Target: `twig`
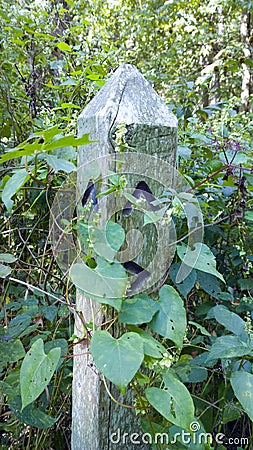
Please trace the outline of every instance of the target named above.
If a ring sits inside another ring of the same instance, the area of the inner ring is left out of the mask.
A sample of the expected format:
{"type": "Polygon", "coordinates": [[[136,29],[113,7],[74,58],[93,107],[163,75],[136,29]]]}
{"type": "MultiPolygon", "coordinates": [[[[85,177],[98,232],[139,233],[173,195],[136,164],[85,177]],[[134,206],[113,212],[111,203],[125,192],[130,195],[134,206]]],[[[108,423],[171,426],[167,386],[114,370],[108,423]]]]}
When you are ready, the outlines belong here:
{"type": "Polygon", "coordinates": [[[9,280],[21,284],[25,286],[29,289],[33,291],[36,290],[54,299],[58,302],[62,303],[72,309],[75,309],[65,301],[55,296],[55,295],[45,291],[42,289],[34,286],[28,283],[18,279],[11,277],[9,277],[9,280]]]}

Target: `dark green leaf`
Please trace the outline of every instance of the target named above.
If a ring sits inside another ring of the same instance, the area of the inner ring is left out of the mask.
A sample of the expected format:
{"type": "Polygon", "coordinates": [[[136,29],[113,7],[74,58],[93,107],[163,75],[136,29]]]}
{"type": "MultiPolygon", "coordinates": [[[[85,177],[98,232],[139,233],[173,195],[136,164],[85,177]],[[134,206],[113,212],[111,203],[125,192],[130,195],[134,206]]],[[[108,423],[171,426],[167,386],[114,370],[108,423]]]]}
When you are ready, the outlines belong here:
{"type": "Polygon", "coordinates": [[[234,313],[230,311],[223,305],[216,305],[216,306],[210,309],[207,315],[207,319],[214,318],[222,325],[228,330],[237,335],[241,335],[245,333],[245,323],[243,319],[237,314],[234,313]]]}
{"type": "Polygon", "coordinates": [[[223,410],[222,417],[222,423],[225,424],[231,421],[233,421],[240,418],[242,414],[241,408],[240,408],[236,405],[233,403],[228,403],[223,410]]]}
{"type": "Polygon", "coordinates": [[[180,265],[179,263],[176,263],[171,266],[169,275],[172,280],[174,285],[186,300],[187,296],[194,286],[197,278],[196,271],[192,270],[188,276],[182,281],[179,283],[176,282],[176,280],[180,265]]]}
{"type": "Polygon", "coordinates": [[[199,271],[197,273],[197,280],[201,288],[211,296],[217,299],[221,298],[218,296],[222,293],[219,282],[215,276],[205,272],[199,271]]]}
{"type": "Polygon", "coordinates": [[[155,315],[150,324],[150,328],[154,331],[167,338],[171,340],[179,347],[181,347],[183,343],[183,339],[186,327],[186,314],[183,303],[182,299],[174,288],[165,284],[160,290],[160,296],[157,305],[159,309],[157,314],[155,315]]]}
{"type": "Polygon", "coordinates": [[[209,361],[219,359],[224,359],[237,358],[243,356],[252,354],[252,350],[246,343],[239,339],[239,337],[234,335],[226,335],[220,337],[216,339],[206,360],[209,361]]]}
{"type": "Polygon", "coordinates": [[[19,421],[27,425],[30,425],[37,428],[42,429],[50,428],[57,422],[58,418],[54,418],[49,416],[39,409],[32,405],[29,405],[22,410],[21,409],[21,399],[19,395],[13,399],[10,403],[10,408],[19,421]]]}
{"type": "Polygon", "coordinates": [[[49,306],[45,306],[41,308],[41,310],[44,315],[44,317],[52,323],[54,320],[57,314],[58,309],[55,305],[51,305],[49,306]]]}
{"type": "Polygon", "coordinates": [[[9,340],[5,341],[0,338],[0,360],[2,364],[5,364],[17,362],[20,359],[25,357],[25,351],[23,345],[19,339],[13,340],[9,340]]]}
{"type": "Polygon", "coordinates": [[[8,335],[14,338],[21,334],[30,324],[31,320],[31,316],[27,314],[20,314],[10,321],[7,331],[8,335]]]}
{"type": "Polygon", "coordinates": [[[156,304],[147,294],[143,293],[144,294],[137,295],[132,298],[124,300],[122,304],[122,308],[118,318],[119,322],[123,323],[132,324],[139,324],[146,323],[150,322],[152,318],[159,308],[156,304]]]}

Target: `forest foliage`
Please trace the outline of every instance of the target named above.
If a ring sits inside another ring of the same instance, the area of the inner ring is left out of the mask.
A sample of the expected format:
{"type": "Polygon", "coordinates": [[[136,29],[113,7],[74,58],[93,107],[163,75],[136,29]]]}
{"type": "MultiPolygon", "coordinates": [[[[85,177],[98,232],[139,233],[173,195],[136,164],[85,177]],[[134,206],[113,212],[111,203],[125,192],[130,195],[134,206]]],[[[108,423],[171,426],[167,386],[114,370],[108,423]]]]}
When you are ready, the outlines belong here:
{"type": "MultiPolygon", "coordinates": [[[[165,431],[172,435],[180,428],[187,430],[197,417],[203,431],[248,439],[247,449],[252,447],[253,393],[253,327],[253,253],[253,186],[252,145],[253,123],[252,69],[253,65],[252,2],[241,0],[189,0],[110,1],[58,0],[0,0],[1,31],[0,76],[1,221],[0,274],[1,278],[0,347],[1,448],[70,449],[72,358],[75,339],[73,313],[76,291],[73,279],[62,275],[53,257],[48,234],[50,207],[58,190],[70,173],[76,170],[77,146],[89,144],[89,136],[77,137],[77,117],[117,67],[124,62],[135,65],[177,116],[179,125],[178,166],[199,201],[204,219],[205,231],[201,257],[184,282],[176,283],[176,276],[186,242],[187,222],[178,205],[174,203],[172,212],[180,242],[166,282],[154,296],[145,294],[133,299],[123,299],[121,306],[115,310],[115,319],[124,324],[125,332],[116,342],[110,333],[110,327],[96,331],[91,342],[90,350],[98,367],[105,376],[123,391],[130,382],[136,393],[136,405],[145,431],[165,431]],[[117,369],[121,364],[126,371],[122,380],[117,369]],[[129,351],[133,356],[133,365],[128,365],[129,351]],[[167,320],[172,320],[175,327],[169,328],[167,320]],[[168,407],[174,401],[175,409],[168,407]]],[[[175,448],[196,448],[179,443],[175,448]]],[[[225,442],[216,449],[231,448],[225,442]]],[[[119,228],[116,234],[120,241],[122,234],[119,228]]],[[[92,325],[86,324],[84,334],[92,325]]]]}

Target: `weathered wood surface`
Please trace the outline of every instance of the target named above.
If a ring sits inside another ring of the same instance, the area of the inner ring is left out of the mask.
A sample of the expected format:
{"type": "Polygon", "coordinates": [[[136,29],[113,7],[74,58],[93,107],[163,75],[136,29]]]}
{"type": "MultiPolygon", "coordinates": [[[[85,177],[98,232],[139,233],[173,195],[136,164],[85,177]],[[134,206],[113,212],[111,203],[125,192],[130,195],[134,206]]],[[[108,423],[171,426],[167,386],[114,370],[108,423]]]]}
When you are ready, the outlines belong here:
{"type": "MultiPolygon", "coordinates": [[[[98,140],[92,144],[79,148],[78,167],[96,158],[115,152],[115,131],[120,124],[126,124],[127,132],[125,138],[129,147],[128,151],[140,152],[156,156],[166,161],[172,166],[176,166],[177,126],[177,120],[165,104],[134,66],[123,64],[117,70],[81,114],[78,123],[79,136],[89,132],[91,139],[98,140]]],[[[134,450],[137,446],[128,442],[111,443],[110,436],[120,428],[121,434],[134,432],[141,433],[139,424],[135,414],[134,410],[123,408],[112,402],[105,391],[99,375],[90,356],[85,353],[87,349],[79,343],[74,350],[75,355],[81,355],[74,357],[72,427],[72,450],[109,450],[113,449],[122,450],[134,450]]],[[[82,293],[77,292],[77,309],[82,312],[85,322],[89,322],[95,317],[96,325],[100,325],[103,320],[101,305],[85,297],[82,293]]],[[[109,382],[109,387],[119,402],[131,404],[132,396],[129,392],[125,398],[109,382]]],[[[84,334],[84,329],[81,321],[77,320],[75,326],[75,334],[81,338],[84,334]]],[[[147,250],[152,248],[153,237],[149,236],[149,242],[145,243],[147,250]]],[[[160,179],[162,175],[156,166],[154,178],[160,179]]],[[[83,192],[82,179],[78,174],[80,191],[83,192]]],[[[147,444],[137,445],[140,450],[147,449],[147,444]]],[[[173,172],[167,176],[171,177],[170,184],[174,183],[173,172]]],[[[145,173],[141,173],[140,178],[145,180],[145,173]]],[[[139,171],[140,164],[137,157],[136,162],[139,171]]],[[[139,176],[134,175],[137,181],[139,176]]]]}

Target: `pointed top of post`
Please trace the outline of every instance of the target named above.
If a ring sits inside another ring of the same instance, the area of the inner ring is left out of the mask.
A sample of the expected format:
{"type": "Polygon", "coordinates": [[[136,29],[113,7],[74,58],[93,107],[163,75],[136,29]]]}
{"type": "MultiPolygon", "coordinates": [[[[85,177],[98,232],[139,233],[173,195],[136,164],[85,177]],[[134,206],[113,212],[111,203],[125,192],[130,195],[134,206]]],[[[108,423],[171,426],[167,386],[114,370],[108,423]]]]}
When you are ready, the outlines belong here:
{"type": "Polygon", "coordinates": [[[160,125],[172,127],[177,127],[177,119],[164,102],[145,79],[135,66],[128,64],[121,64],[118,68],[108,80],[106,83],[79,116],[80,120],[90,117],[99,116],[106,116],[110,115],[110,120],[111,124],[124,123],[128,124],[135,123],[155,125],[160,125]]]}

